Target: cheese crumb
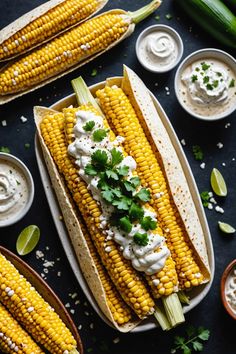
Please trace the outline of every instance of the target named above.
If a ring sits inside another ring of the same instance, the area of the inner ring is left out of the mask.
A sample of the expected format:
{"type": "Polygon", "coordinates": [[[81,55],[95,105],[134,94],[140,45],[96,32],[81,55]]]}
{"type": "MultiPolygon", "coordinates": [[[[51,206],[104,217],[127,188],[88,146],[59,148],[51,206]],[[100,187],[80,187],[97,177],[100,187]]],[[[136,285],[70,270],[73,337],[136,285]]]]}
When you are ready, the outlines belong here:
{"type": "Polygon", "coordinates": [[[20,117],[20,118],[22,122],[23,123],[27,122],[27,118],[23,116],[20,117]]]}
{"type": "Polygon", "coordinates": [[[2,122],[2,126],[5,126],[3,127],[7,126],[7,124],[6,120],[3,120],[2,122]]]}
{"type": "Polygon", "coordinates": [[[184,146],[186,146],[186,142],[185,139],[181,139],[181,144],[184,146]]]}
{"type": "Polygon", "coordinates": [[[113,339],[113,343],[116,344],[120,342],[120,338],[118,337],[117,337],[113,339]]]}
{"type": "Polygon", "coordinates": [[[224,166],[225,168],[226,165],[223,161],[222,166],[224,166]]]}
{"type": "Polygon", "coordinates": [[[222,214],[224,213],[224,209],[219,206],[216,206],[215,209],[216,211],[222,214]]]}
{"type": "Polygon", "coordinates": [[[200,168],[203,169],[205,169],[206,164],[204,162],[200,164],[200,168]]]}
{"type": "Polygon", "coordinates": [[[208,206],[207,206],[210,211],[211,209],[212,211],[213,207],[212,203],[208,203],[208,206]]]}
{"type": "Polygon", "coordinates": [[[219,142],[218,141],[217,146],[219,149],[223,148],[223,143],[219,142]]]}

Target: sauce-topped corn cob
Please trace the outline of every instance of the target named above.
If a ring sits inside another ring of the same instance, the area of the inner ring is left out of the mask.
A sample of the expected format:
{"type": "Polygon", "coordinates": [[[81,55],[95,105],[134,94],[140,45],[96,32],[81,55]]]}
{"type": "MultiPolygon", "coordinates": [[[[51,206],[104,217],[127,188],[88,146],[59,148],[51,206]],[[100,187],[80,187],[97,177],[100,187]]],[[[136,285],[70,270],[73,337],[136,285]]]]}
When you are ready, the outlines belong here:
{"type": "Polygon", "coordinates": [[[137,23],[154,11],[161,3],[159,0],[153,0],[151,3],[143,8],[132,13],[121,10],[112,10],[89,20],[67,31],[46,44],[21,58],[8,66],[0,72],[0,95],[7,95],[23,91],[61,73],[67,71],[67,69],[78,66],[81,63],[86,63],[86,60],[107,49],[114,45],[133,31],[135,22],[137,23]]]}
{"type": "Polygon", "coordinates": [[[0,301],[9,311],[28,333],[30,333],[36,342],[44,346],[50,353],[57,354],[78,354],[76,347],[76,341],[71,333],[54,310],[40,295],[35,289],[18,271],[13,264],[8,261],[0,252],[0,301]]]}
{"type": "Polygon", "coordinates": [[[44,14],[38,17],[29,23],[24,27],[15,33],[0,44],[0,60],[8,59],[36,46],[45,41],[69,27],[85,19],[95,12],[98,8],[102,0],[64,0],[49,10],[44,14]]]}
{"type": "Polygon", "coordinates": [[[32,339],[27,332],[24,331],[18,323],[0,302],[0,348],[4,353],[11,354],[15,353],[22,354],[42,354],[44,353],[41,349],[32,339]]]}

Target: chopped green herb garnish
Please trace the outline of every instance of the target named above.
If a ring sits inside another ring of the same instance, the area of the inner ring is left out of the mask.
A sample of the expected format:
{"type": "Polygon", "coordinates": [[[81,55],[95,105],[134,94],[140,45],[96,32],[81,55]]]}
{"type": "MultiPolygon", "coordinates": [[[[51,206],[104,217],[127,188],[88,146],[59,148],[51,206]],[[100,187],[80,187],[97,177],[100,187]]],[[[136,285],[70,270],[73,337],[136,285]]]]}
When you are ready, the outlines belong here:
{"type": "Polygon", "coordinates": [[[94,77],[97,75],[97,70],[98,69],[94,68],[91,73],[91,76],[94,77]]]}
{"type": "Polygon", "coordinates": [[[129,167],[127,166],[122,166],[120,167],[115,171],[119,174],[117,175],[123,176],[127,176],[129,172],[129,167]]]}
{"type": "Polygon", "coordinates": [[[113,167],[118,164],[121,163],[122,159],[123,161],[123,156],[121,152],[118,150],[114,148],[111,151],[111,164],[113,167]]]}
{"type": "Polygon", "coordinates": [[[235,79],[231,79],[230,83],[229,84],[229,88],[235,87],[235,79]]]}
{"type": "Polygon", "coordinates": [[[136,188],[134,186],[130,181],[124,181],[124,184],[123,184],[127,192],[134,192],[136,188]]]}
{"type": "Polygon", "coordinates": [[[10,149],[7,147],[1,146],[0,148],[0,152],[6,153],[10,153],[10,149]]]}
{"type": "Polygon", "coordinates": [[[197,67],[196,66],[195,71],[199,72],[201,70],[199,69],[201,68],[197,67]]]}
{"type": "Polygon", "coordinates": [[[186,334],[187,334],[186,338],[181,336],[175,336],[175,337],[174,341],[175,347],[171,349],[171,353],[173,354],[177,352],[177,351],[181,351],[184,354],[191,354],[193,349],[193,351],[202,351],[203,349],[203,343],[200,341],[206,341],[208,340],[210,335],[210,331],[209,330],[199,326],[198,330],[191,326],[189,326],[186,330],[186,334]]]}
{"type": "Polygon", "coordinates": [[[119,180],[118,174],[112,170],[109,169],[105,171],[107,177],[117,181],[119,180]]]}
{"type": "Polygon", "coordinates": [[[95,125],[95,122],[93,121],[88,121],[83,127],[84,130],[87,131],[92,131],[95,125]]]}
{"type": "Polygon", "coordinates": [[[135,243],[139,245],[140,246],[146,246],[148,243],[148,237],[147,233],[137,233],[139,232],[135,233],[133,238],[135,243]]]}
{"type": "Polygon", "coordinates": [[[150,199],[150,192],[149,190],[145,188],[141,188],[139,192],[135,194],[135,198],[136,198],[143,202],[148,202],[150,199]]]}
{"type": "Polygon", "coordinates": [[[96,130],[95,130],[93,134],[93,138],[94,142],[101,142],[107,135],[107,131],[104,129],[98,129],[96,130]]]}
{"type": "Polygon", "coordinates": [[[196,75],[192,75],[191,80],[193,83],[198,80],[198,76],[196,75]]]}
{"type": "Polygon", "coordinates": [[[91,164],[87,164],[85,167],[85,173],[88,175],[92,176],[96,176],[98,172],[97,171],[95,167],[91,164]]]}
{"type": "Polygon", "coordinates": [[[220,72],[218,72],[216,73],[218,77],[221,77],[222,75],[222,73],[220,72]]]}
{"type": "Polygon", "coordinates": [[[130,217],[125,216],[123,217],[119,220],[119,222],[120,228],[124,231],[128,233],[130,233],[132,229],[132,224],[129,218],[130,217]]]}
{"type": "Polygon", "coordinates": [[[135,188],[137,188],[141,183],[140,178],[138,177],[132,177],[130,180],[130,181],[135,188]]]}
{"type": "Polygon", "coordinates": [[[209,83],[209,76],[205,76],[203,79],[203,81],[205,84],[209,83]]]}
{"type": "Polygon", "coordinates": [[[29,149],[30,148],[30,144],[29,143],[25,143],[25,145],[24,145],[26,149],[29,149]]]}
{"type": "Polygon", "coordinates": [[[207,88],[207,90],[213,90],[213,85],[208,83],[206,86],[207,88]]]}
{"type": "Polygon", "coordinates": [[[17,185],[20,185],[21,184],[17,179],[16,181],[17,185]]]}
{"type": "Polygon", "coordinates": [[[142,219],[144,215],[144,211],[142,207],[135,203],[132,203],[130,208],[129,211],[129,216],[132,221],[142,220],[142,219]]]}
{"type": "Polygon", "coordinates": [[[98,149],[93,153],[91,157],[92,165],[93,165],[99,170],[105,170],[106,165],[108,161],[108,156],[106,152],[98,149]]]}
{"type": "Polygon", "coordinates": [[[218,80],[214,80],[213,83],[214,88],[217,88],[219,83],[219,81],[218,80]]]}
{"type": "Polygon", "coordinates": [[[118,200],[114,200],[112,201],[112,205],[117,207],[118,210],[129,210],[130,207],[132,203],[132,199],[128,197],[124,196],[123,196],[118,200]]]}
{"type": "Polygon", "coordinates": [[[106,201],[111,203],[113,201],[114,197],[113,191],[108,189],[109,190],[105,190],[101,192],[102,196],[106,201]]]}
{"type": "Polygon", "coordinates": [[[201,63],[202,69],[203,70],[205,71],[209,69],[211,65],[209,65],[204,62],[201,63]]]}
{"type": "Polygon", "coordinates": [[[150,230],[155,230],[157,226],[157,222],[154,220],[149,216],[142,218],[141,224],[142,228],[147,231],[150,230]]]}
{"type": "Polygon", "coordinates": [[[166,19],[169,20],[173,18],[173,16],[169,13],[165,15],[166,19]]]}
{"type": "Polygon", "coordinates": [[[208,191],[204,191],[200,193],[200,198],[201,196],[202,203],[204,207],[208,207],[209,203],[210,196],[208,191]]]}
{"type": "Polygon", "coordinates": [[[194,145],[192,148],[192,149],[195,159],[199,161],[203,159],[203,152],[200,146],[198,145],[194,145]]]}
{"type": "Polygon", "coordinates": [[[159,21],[160,19],[160,15],[158,15],[154,17],[155,19],[155,20],[159,21]]]}

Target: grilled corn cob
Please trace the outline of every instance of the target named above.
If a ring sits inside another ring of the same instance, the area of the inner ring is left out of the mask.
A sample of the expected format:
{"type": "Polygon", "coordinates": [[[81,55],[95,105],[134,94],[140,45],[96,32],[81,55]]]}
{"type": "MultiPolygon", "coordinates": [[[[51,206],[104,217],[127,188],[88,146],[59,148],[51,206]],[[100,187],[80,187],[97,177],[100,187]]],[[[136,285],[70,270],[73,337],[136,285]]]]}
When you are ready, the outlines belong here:
{"type": "Polygon", "coordinates": [[[44,346],[50,353],[67,354],[74,354],[78,353],[76,349],[76,341],[69,330],[62,321],[51,306],[46,302],[32,286],[4,256],[0,253],[0,301],[9,311],[20,324],[31,334],[35,341],[44,346]]]}
{"type": "Polygon", "coordinates": [[[113,240],[106,241],[106,236],[101,232],[100,225],[100,221],[101,211],[97,203],[92,197],[84,181],[82,181],[78,175],[77,170],[69,156],[67,150],[67,144],[65,139],[64,126],[64,115],[61,113],[46,115],[42,121],[40,126],[42,136],[57,166],[59,171],[64,177],[67,185],[81,213],[102,261],[112,280],[121,295],[125,301],[135,312],[141,319],[154,312],[154,303],[143,281],[138,274],[132,267],[127,260],[122,257],[121,252],[113,240]],[[113,250],[109,253],[105,251],[104,244],[113,250]]]}
{"type": "Polygon", "coordinates": [[[18,31],[0,44],[0,60],[7,59],[20,54],[51,38],[53,36],[67,28],[77,23],[90,16],[94,12],[96,11],[101,1],[99,0],[65,0],[34,20],[18,31]]]}
{"type": "Polygon", "coordinates": [[[124,147],[128,154],[134,157],[137,163],[137,170],[142,182],[145,186],[150,188],[152,199],[151,203],[158,215],[158,219],[162,228],[165,232],[168,246],[176,263],[176,267],[181,288],[188,288],[201,284],[204,278],[199,266],[198,261],[193,251],[187,234],[171,195],[169,187],[165,179],[161,159],[154,147],[150,145],[143,128],[128,98],[124,93],[121,88],[106,86],[103,90],[98,90],[96,94],[99,100],[99,103],[107,118],[109,123],[116,134],[123,136],[125,138],[124,147]]]}
{"type": "MultiPolygon", "coordinates": [[[[175,269],[175,265],[171,257],[168,257],[162,270],[156,274],[150,276],[146,276],[148,283],[152,290],[152,294],[156,299],[163,295],[169,295],[174,292],[178,290],[177,283],[178,285],[177,275],[175,269]]],[[[77,111],[88,111],[93,113],[99,116],[99,112],[91,105],[83,105],[78,108],[65,108],[63,111],[65,118],[65,132],[67,139],[68,144],[71,144],[73,140],[73,129],[77,121],[76,114],[77,111]]],[[[103,119],[105,128],[109,130],[109,137],[111,141],[114,141],[116,137],[110,128],[105,118],[103,119]]],[[[157,226],[156,230],[151,231],[155,234],[159,235],[163,235],[161,228],[157,226]]],[[[154,211],[149,204],[145,203],[145,208],[152,212],[154,211]]]]}
{"type": "Polygon", "coordinates": [[[115,10],[102,14],[79,25],[52,40],[38,49],[9,65],[0,72],[0,95],[5,95],[23,91],[73,67],[80,63],[85,63],[87,59],[117,43],[127,34],[129,29],[144,18],[156,9],[162,3],[158,0],[153,0],[151,3],[143,8],[132,13],[119,10],[115,10]]]}
{"type": "Polygon", "coordinates": [[[11,353],[26,354],[42,354],[44,353],[41,349],[32,339],[27,332],[24,331],[18,323],[0,302],[0,348],[4,353],[13,354],[11,353]]]}

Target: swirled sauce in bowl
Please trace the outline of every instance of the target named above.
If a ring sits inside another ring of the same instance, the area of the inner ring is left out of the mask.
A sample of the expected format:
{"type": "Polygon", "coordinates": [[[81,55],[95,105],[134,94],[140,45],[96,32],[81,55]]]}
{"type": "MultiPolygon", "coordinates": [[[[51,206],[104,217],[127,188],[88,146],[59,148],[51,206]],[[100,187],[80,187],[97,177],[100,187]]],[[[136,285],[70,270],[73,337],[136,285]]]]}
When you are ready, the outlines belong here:
{"type": "Polygon", "coordinates": [[[139,61],[144,67],[150,71],[158,73],[163,73],[168,71],[174,68],[177,64],[181,58],[183,53],[183,44],[181,39],[177,32],[168,26],[162,25],[155,25],[147,28],[140,34],[137,40],[136,45],[136,53],[139,61]]]}
{"type": "Polygon", "coordinates": [[[22,218],[26,213],[29,209],[33,200],[34,190],[33,181],[29,171],[25,165],[18,159],[12,155],[3,153],[0,153],[0,227],[7,226],[14,223],[22,218]]]}

